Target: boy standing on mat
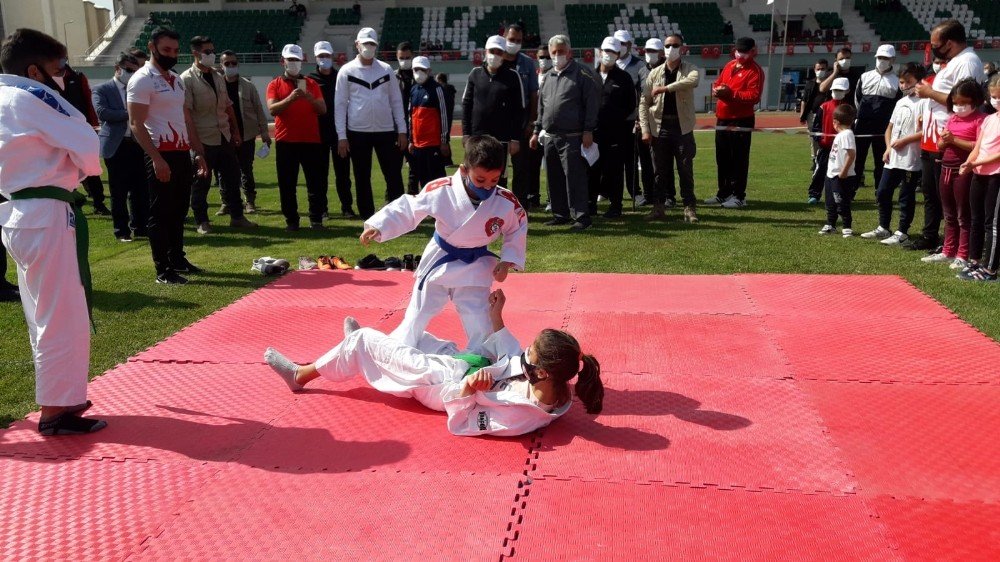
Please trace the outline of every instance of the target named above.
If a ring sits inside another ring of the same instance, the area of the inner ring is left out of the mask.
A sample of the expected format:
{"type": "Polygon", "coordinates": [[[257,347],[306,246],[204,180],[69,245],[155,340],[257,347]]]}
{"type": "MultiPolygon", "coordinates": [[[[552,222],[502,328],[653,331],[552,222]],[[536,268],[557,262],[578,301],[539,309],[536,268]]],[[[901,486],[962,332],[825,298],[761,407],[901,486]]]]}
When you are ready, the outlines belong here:
{"type": "Polygon", "coordinates": [[[90,405],[87,395],[90,343],[89,321],[90,273],[87,261],[87,221],[80,209],[86,197],[74,190],[85,177],[101,175],[98,138],[84,116],[46,85],[57,71],[66,48],[54,38],[32,29],[19,29],[5,39],[0,47],[0,65],[5,73],[0,76],[0,194],[11,201],[0,205],[0,223],[4,242],[17,267],[20,292],[32,348],[36,377],[36,400],[42,409],[38,429],[42,435],[63,435],[91,433],[106,427],[105,421],[80,416],[90,405]]]}
{"type": "Polygon", "coordinates": [[[524,270],[527,228],[526,213],[512,192],[497,185],[505,164],[505,146],[491,136],[472,136],[467,142],[465,160],[455,175],[431,181],[417,196],[407,195],[396,199],[366,221],[360,240],[365,245],[372,241],[384,242],[414,230],[425,217],[432,216],[436,220],[434,236],[428,243],[415,274],[417,281],[403,321],[390,336],[410,346],[416,346],[431,319],[451,300],[460,315],[470,347],[480,345],[492,332],[488,300],[493,280],[503,282],[511,269],[524,270]],[[488,250],[488,245],[502,236],[503,242],[500,257],[488,250]]]}

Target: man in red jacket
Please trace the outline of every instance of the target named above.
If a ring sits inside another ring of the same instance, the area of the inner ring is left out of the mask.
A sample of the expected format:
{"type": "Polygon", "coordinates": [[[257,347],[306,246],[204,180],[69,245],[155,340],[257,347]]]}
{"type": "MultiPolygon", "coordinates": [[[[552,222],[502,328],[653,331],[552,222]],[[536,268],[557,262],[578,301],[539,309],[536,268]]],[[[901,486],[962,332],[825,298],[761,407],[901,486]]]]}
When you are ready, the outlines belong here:
{"type": "Polygon", "coordinates": [[[755,124],[754,106],[760,101],[764,81],[762,68],[754,61],[756,54],[755,41],[748,37],[741,37],[735,42],[734,59],[725,65],[713,86],[712,94],[717,100],[716,158],[718,171],[718,191],[716,197],[706,200],[705,204],[720,204],[726,208],[740,208],[745,207],[751,142],[751,132],[755,124]]]}

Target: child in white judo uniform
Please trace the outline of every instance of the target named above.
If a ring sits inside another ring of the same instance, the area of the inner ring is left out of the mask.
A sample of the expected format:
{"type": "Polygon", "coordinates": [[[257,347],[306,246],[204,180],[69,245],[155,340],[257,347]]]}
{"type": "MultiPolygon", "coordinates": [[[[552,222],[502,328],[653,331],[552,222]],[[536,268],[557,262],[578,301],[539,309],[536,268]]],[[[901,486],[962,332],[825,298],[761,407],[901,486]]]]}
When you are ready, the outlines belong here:
{"type": "Polygon", "coordinates": [[[66,48],[54,38],[35,30],[19,29],[5,39],[0,50],[0,65],[5,73],[0,76],[0,194],[11,201],[0,204],[0,224],[4,243],[17,267],[19,287],[33,353],[36,381],[36,400],[42,411],[38,429],[44,436],[89,433],[102,429],[106,422],[79,415],[91,405],[87,399],[90,341],[88,304],[90,275],[87,260],[85,218],[80,210],[84,197],[73,191],[85,177],[101,175],[98,137],[82,114],[47,85],[60,68],[60,60],[66,57],[66,48]]]}
{"type": "Polygon", "coordinates": [[[456,345],[425,333],[420,339],[420,348],[411,347],[373,329],[359,327],[353,318],[345,318],[345,339],[313,364],[297,366],[272,348],[266,350],[264,358],[294,392],[319,376],[339,382],[361,374],[372,387],[387,394],[414,398],[429,408],[447,413],[447,427],[452,434],[465,436],[486,435],[512,436],[524,434],[546,426],[569,410],[571,398],[568,382],[576,376],[575,392],[590,414],[601,413],[604,393],[599,363],[593,356],[583,354],[577,341],[568,333],[550,329],[543,330],[526,351],[503,324],[502,312],[506,297],[498,289],[488,296],[488,314],[493,330],[482,346],[467,353],[458,354],[456,345]]]}
{"type": "Polygon", "coordinates": [[[365,222],[361,242],[366,245],[372,240],[383,242],[412,231],[427,215],[435,218],[435,232],[425,249],[415,275],[415,287],[403,321],[390,335],[409,346],[416,346],[431,319],[451,300],[460,316],[470,348],[481,345],[491,332],[487,301],[493,281],[503,282],[511,269],[524,270],[527,229],[526,213],[512,192],[497,185],[505,164],[504,146],[491,136],[474,136],[467,141],[465,161],[454,176],[431,181],[417,196],[405,195],[388,204],[365,222]],[[503,236],[500,257],[489,251],[488,245],[503,236]]]}

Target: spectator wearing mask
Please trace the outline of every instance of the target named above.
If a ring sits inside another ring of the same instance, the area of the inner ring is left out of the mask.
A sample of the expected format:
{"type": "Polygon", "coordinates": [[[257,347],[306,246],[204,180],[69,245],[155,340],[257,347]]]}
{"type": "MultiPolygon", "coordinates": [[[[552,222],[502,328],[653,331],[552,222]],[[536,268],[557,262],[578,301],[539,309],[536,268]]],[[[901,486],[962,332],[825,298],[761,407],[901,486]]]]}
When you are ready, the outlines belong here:
{"type": "Polygon", "coordinates": [[[720,204],[725,208],[741,208],[745,206],[752,135],[750,131],[755,127],[755,105],[760,101],[763,84],[763,71],[755,61],[756,47],[753,38],[743,37],[736,41],[733,60],[726,64],[713,86],[712,95],[717,98],[716,160],[718,169],[718,191],[716,197],[706,200],[707,204],[720,204]],[[729,126],[739,130],[725,130],[729,126]]]}
{"type": "Polygon", "coordinates": [[[830,91],[834,79],[843,77],[848,79],[850,86],[846,99],[848,103],[854,103],[854,91],[864,69],[852,66],[852,52],[850,48],[844,47],[838,51],[832,72],[820,83],[820,92],[825,94],[830,91]]]}
{"type": "Polygon", "coordinates": [[[262,101],[256,87],[249,79],[240,76],[239,60],[235,52],[227,50],[223,52],[221,57],[227,92],[232,103],[242,142],[236,149],[241,173],[241,185],[246,202],[244,210],[246,214],[256,213],[256,186],[253,167],[256,148],[256,138],[259,136],[264,144],[270,147],[272,143],[268,128],[268,120],[264,110],[262,101]]]}
{"type": "Polygon", "coordinates": [[[428,57],[420,56],[413,60],[414,84],[410,93],[410,140],[408,150],[410,154],[411,167],[416,173],[419,191],[429,182],[445,176],[444,155],[450,155],[450,135],[444,90],[431,76],[431,66],[428,57]]]}
{"type": "Polygon", "coordinates": [[[523,23],[517,22],[507,27],[505,51],[503,55],[503,68],[514,70],[520,76],[523,93],[523,103],[525,110],[525,126],[519,132],[516,138],[519,146],[518,152],[511,157],[513,175],[512,182],[512,191],[522,203],[527,201],[531,182],[528,162],[531,157],[526,147],[537,116],[538,85],[536,64],[532,59],[521,51],[524,41],[524,32],[523,23]]]}
{"type": "MultiPolygon", "coordinates": [[[[613,37],[621,43],[617,64],[619,68],[626,71],[633,80],[635,97],[637,101],[641,90],[640,70],[645,66],[644,61],[633,55],[633,38],[629,30],[619,30],[614,33],[613,37]]],[[[638,178],[636,158],[636,146],[639,142],[640,137],[638,123],[638,113],[635,109],[631,114],[626,117],[630,124],[633,137],[632,142],[623,148],[623,165],[625,177],[626,187],[630,195],[635,199],[641,191],[638,178]]]]}
{"type": "Polygon", "coordinates": [[[327,211],[328,170],[326,151],[321,138],[318,118],[327,112],[322,92],[316,82],[301,73],[304,55],[300,45],[288,44],[282,48],[282,64],[285,72],[269,83],[266,94],[269,111],[275,117],[275,160],[281,208],[286,222],[286,231],[299,231],[300,221],[296,191],[300,167],[305,177],[310,225],[314,229],[323,229],[323,216],[327,211]]]}
{"type": "Polygon", "coordinates": [[[548,227],[572,223],[571,230],[584,231],[593,224],[589,211],[586,165],[581,148],[590,148],[594,141],[594,134],[597,124],[599,101],[599,90],[594,78],[584,70],[586,66],[573,61],[569,36],[555,35],[548,41],[548,49],[553,61],[553,68],[547,72],[540,89],[538,117],[530,144],[533,149],[539,147],[539,134],[545,130],[544,152],[553,218],[545,223],[548,227]]]}
{"type": "Polygon", "coordinates": [[[174,30],[159,28],[152,33],[148,47],[153,58],[134,74],[127,86],[128,110],[132,134],[146,155],[145,160],[150,216],[147,228],[158,284],[185,284],[189,281],[179,273],[199,273],[203,271],[186,259],[184,248],[184,221],[188,213],[191,197],[191,180],[195,175],[189,151],[194,151],[198,177],[208,177],[208,169],[202,144],[185,101],[185,88],[180,76],[170,70],[176,65],[179,52],[179,36],[174,30]]]}
{"type": "MultiPolygon", "coordinates": [[[[404,115],[410,116],[410,94],[414,81],[414,75],[412,64],[414,56],[411,43],[403,40],[397,47],[396,52],[398,67],[395,73],[400,89],[404,115]]],[[[404,158],[409,164],[407,183],[407,193],[415,195],[420,189],[409,151],[404,151],[404,158]]]]}
{"type": "MultiPolygon", "coordinates": [[[[655,179],[652,158],[651,145],[645,142],[640,142],[637,146],[637,151],[642,182],[641,189],[637,186],[634,200],[637,205],[646,205],[648,201],[647,195],[653,192],[655,179]]],[[[640,98],[646,82],[651,71],[665,62],[664,42],[657,38],[652,38],[647,41],[644,49],[645,65],[640,67],[639,73],[640,98]]],[[[675,204],[675,194],[671,194],[666,201],[666,206],[672,208],[675,204]]]]}
{"type": "Polygon", "coordinates": [[[389,65],[376,59],[378,44],[377,33],[371,28],[362,28],[357,35],[355,46],[359,54],[356,58],[343,66],[337,75],[335,115],[339,154],[343,157],[350,155],[354,173],[359,215],[365,220],[375,213],[371,184],[371,163],[373,149],[378,159],[381,170],[386,182],[386,198],[391,201],[403,194],[403,183],[401,174],[402,154],[408,144],[407,128],[399,81],[389,65]]]}
{"type": "Polygon", "coordinates": [[[216,55],[213,42],[209,37],[197,36],[189,41],[193,60],[192,66],[180,75],[184,85],[185,105],[190,114],[205,151],[205,158],[209,168],[209,175],[193,179],[191,206],[199,234],[211,233],[207,197],[211,184],[212,171],[217,171],[223,204],[216,216],[230,215],[230,227],[244,228],[257,226],[245,218],[240,191],[241,183],[240,167],[236,151],[242,141],[233,107],[225,86],[224,78],[214,70],[216,55]]]}
{"type": "Polygon", "coordinates": [[[784,91],[784,102],[782,108],[783,111],[790,111],[794,103],[795,99],[795,84],[789,79],[784,85],[783,89],[784,91]]]}
{"type": "Polygon", "coordinates": [[[634,84],[629,74],[616,65],[621,49],[620,42],[613,37],[607,37],[602,42],[598,76],[600,80],[599,86],[601,90],[597,129],[594,136],[599,148],[599,160],[589,168],[589,204],[588,213],[592,216],[597,214],[597,198],[600,193],[609,198],[610,208],[603,216],[608,219],[621,217],[622,211],[624,163],[621,159],[625,153],[624,145],[633,143],[632,127],[625,117],[633,112],[635,107],[634,84]]]}
{"type": "Polygon", "coordinates": [[[639,113],[643,144],[652,146],[655,181],[650,200],[653,206],[648,220],[659,220],[665,218],[666,201],[675,198],[674,175],[674,164],[676,163],[684,209],[684,220],[693,223],[698,222],[694,189],[693,160],[697,151],[693,133],[695,122],[694,90],[700,82],[701,70],[681,58],[683,39],[678,33],[667,37],[665,47],[666,61],[652,70],[645,81],[639,104],[639,113]]]}
{"type": "MultiPolygon", "coordinates": [[[[931,30],[930,41],[932,57],[946,62],[936,73],[932,82],[925,80],[917,84],[916,91],[919,97],[927,101],[922,117],[922,124],[925,140],[932,146],[937,146],[942,132],[946,130],[950,113],[947,106],[949,93],[961,80],[972,79],[981,82],[985,75],[982,62],[972,47],[968,45],[966,31],[961,23],[954,19],[941,22],[931,30]]],[[[910,240],[904,247],[929,251],[937,248],[940,242],[939,230],[943,216],[939,187],[941,176],[941,154],[939,150],[922,156],[923,170],[921,184],[921,189],[924,199],[924,223],[921,236],[910,240]]]]}
{"type": "MultiPolygon", "coordinates": [[[[506,51],[506,40],[497,34],[488,38],[486,44],[487,53],[483,64],[475,68],[470,72],[463,98],[463,111],[462,126],[463,144],[472,136],[491,135],[506,146],[507,154],[514,157],[520,149],[520,136],[525,125],[524,88],[519,74],[514,70],[503,67],[503,56],[506,51]]],[[[506,163],[501,178],[501,185],[506,175],[506,163]]]]}
{"type": "Polygon", "coordinates": [[[94,89],[92,96],[94,107],[100,123],[101,156],[104,160],[108,175],[114,237],[123,242],[131,242],[134,236],[146,236],[149,213],[148,190],[142,149],[136,142],[128,125],[127,96],[127,86],[132,76],[140,67],[138,60],[126,53],[121,53],[116,61],[114,78],[94,89]]]}
{"type": "MultiPolygon", "coordinates": [[[[542,146],[532,147],[529,142],[526,146],[527,156],[527,177],[529,181],[527,189],[527,200],[522,202],[523,206],[529,210],[540,207],[540,183],[541,169],[544,153],[542,146]]],[[[538,67],[537,74],[533,79],[540,89],[548,72],[553,66],[551,57],[549,55],[547,45],[541,45],[536,52],[536,57],[538,61],[538,67]]],[[[537,106],[535,107],[536,117],[537,122],[537,106]]]]}
{"type": "Polygon", "coordinates": [[[837,131],[833,122],[833,115],[836,108],[846,102],[846,97],[850,87],[848,79],[843,77],[834,80],[830,92],[831,98],[820,105],[816,110],[814,114],[813,126],[811,130],[817,149],[814,157],[813,174],[808,190],[808,205],[818,204],[824,195],[827,169],[830,153],[837,131]]]}
{"type": "Polygon", "coordinates": [[[353,209],[352,186],[350,176],[350,158],[341,157],[338,151],[338,138],[334,113],[331,109],[335,106],[337,75],[338,71],[334,64],[332,45],[326,41],[319,41],[314,46],[314,56],[317,70],[308,76],[319,85],[328,112],[318,116],[321,140],[330,156],[323,159],[325,170],[322,174],[328,178],[330,157],[333,161],[336,188],[343,216],[353,218],[357,216],[353,209]]]}
{"type": "MultiPolygon", "coordinates": [[[[812,121],[814,115],[819,106],[829,98],[829,95],[819,91],[819,85],[830,74],[828,61],[825,59],[819,59],[814,66],[814,72],[815,76],[814,80],[810,81],[805,85],[802,98],[799,109],[800,115],[800,123],[812,129],[813,128],[812,121]]],[[[816,168],[815,159],[818,148],[817,141],[817,137],[812,137],[812,155],[814,160],[813,171],[816,168]]]]}
{"type": "Polygon", "coordinates": [[[855,89],[855,106],[858,110],[857,122],[855,126],[857,157],[855,161],[855,172],[860,184],[864,183],[864,169],[870,148],[873,155],[874,165],[874,185],[880,185],[884,164],[882,157],[886,150],[885,135],[896,101],[900,97],[899,86],[899,79],[894,70],[895,50],[892,45],[880,45],[876,53],[876,68],[863,73],[855,89]]]}

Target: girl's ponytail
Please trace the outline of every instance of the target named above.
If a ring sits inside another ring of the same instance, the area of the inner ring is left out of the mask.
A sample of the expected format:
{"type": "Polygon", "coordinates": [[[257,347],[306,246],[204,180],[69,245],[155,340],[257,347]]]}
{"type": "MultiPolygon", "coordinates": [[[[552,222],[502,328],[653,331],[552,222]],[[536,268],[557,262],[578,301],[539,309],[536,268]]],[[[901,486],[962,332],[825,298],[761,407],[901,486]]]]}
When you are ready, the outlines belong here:
{"type": "Polygon", "coordinates": [[[599,414],[603,407],[604,389],[602,381],[600,377],[600,364],[594,356],[585,354],[582,357],[583,368],[578,374],[578,379],[575,385],[575,392],[577,396],[585,406],[588,414],[599,414]]]}

